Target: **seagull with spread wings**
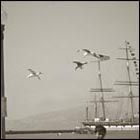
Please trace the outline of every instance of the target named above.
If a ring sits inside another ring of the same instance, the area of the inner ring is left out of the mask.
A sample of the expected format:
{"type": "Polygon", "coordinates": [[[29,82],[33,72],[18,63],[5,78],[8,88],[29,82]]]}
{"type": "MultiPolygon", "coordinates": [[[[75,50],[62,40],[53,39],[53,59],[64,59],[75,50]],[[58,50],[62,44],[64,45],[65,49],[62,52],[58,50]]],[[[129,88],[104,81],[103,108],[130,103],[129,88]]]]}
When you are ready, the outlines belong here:
{"type": "Polygon", "coordinates": [[[108,60],[110,59],[110,57],[106,55],[98,54],[94,53],[94,57],[95,57],[101,61],[108,60]]]}
{"type": "Polygon", "coordinates": [[[40,79],[39,75],[44,73],[40,72],[35,72],[34,70],[30,69],[27,70],[31,72],[27,77],[27,78],[36,77],[40,80],[41,78],[40,79]]]}
{"type": "Polygon", "coordinates": [[[84,67],[82,66],[88,63],[89,62],[84,62],[74,61],[72,62],[78,65],[75,67],[75,70],[79,69],[78,68],[82,69],[84,67]]]}
{"type": "Polygon", "coordinates": [[[87,49],[82,49],[84,52],[83,56],[84,55],[85,56],[90,55],[94,56],[94,52],[91,51],[87,49]]]}
{"type": "Polygon", "coordinates": [[[102,61],[105,60],[111,59],[110,58],[110,57],[105,55],[99,54],[98,54],[87,49],[81,49],[86,53],[82,54],[85,56],[89,55],[93,56],[102,61]]]}

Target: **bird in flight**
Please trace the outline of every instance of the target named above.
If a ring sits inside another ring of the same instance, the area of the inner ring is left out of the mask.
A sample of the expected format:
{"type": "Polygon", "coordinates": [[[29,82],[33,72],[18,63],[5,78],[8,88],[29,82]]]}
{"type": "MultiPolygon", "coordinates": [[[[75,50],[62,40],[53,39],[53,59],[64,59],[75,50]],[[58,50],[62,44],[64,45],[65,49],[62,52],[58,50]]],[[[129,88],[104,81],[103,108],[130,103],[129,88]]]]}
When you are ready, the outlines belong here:
{"type": "Polygon", "coordinates": [[[101,61],[108,60],[110,59],[110,57],[105,55],[99,54],[94,53],[94,57],[95,57],[101,61]]]}
{"type": "Polygon", "coordinates": [[[94,52],[91,51],[87,49],[82,49],[84,52],[83,56],[84,55],[85,56],[89,55],[94,56],[94,52]]]}
{"type": "Polygon", "coordinates": [[[30,72],[31,72],[27,77],[27,78],[36,77],[40,80],[41,78],[40,79],[39,75],[44,73],[40,72],[35,72],[34,70],[30,69],[27,70],[30,72]]]}
{"type": "Polygon", "coordinates": [[[74,61],[72,62],[78,65],[75,67],[75,70],[79,69],[78,68],[82,69],[84,67],[82,66],[88,63],[89,62],[84,62],[74,61]]]}
{"type": "Polygon", "coordinates": [[[87,49],[81,49],[86,53],[82,54],[85,56],[89,55],[93,56],[102,61],[105,60],[111,59],[110,58],[110,57],[105,55],[99,54],[98,54],[87,49]]]}

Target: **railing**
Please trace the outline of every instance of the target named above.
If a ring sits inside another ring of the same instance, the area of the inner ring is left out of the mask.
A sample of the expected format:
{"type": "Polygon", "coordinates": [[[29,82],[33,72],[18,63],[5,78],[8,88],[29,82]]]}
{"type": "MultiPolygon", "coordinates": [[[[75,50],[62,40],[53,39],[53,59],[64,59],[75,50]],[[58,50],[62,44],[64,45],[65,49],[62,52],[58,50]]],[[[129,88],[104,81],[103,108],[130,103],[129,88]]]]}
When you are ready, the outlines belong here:
{"type": "Polygon", "coordinates": [[[99,122],[89,121],[87,122],[82,122],[84,126],[85,125],[89,125],[89,126],[93,125],[97,125],[102,124],[100,125],[114,126],[123,125],[121,126],[129,125],[133,126],[134,125],[139,125],[139,122],[138,121],[134,122],[119,122],[121,121],[117,122],[110,122],[112,121],[108,122],[100,121],[99,122]]]}
{"type": "Polygon", "coordinates": [[[74,130],[31,130],[27,131],[29,130],[25,131],[27,130],[19,131],[14,131],[16,130],[12,131],[14,130],[12,130],[6,131],[6,134],[32,134],[45,133],[71,133],[76,131],[74,130]]]}

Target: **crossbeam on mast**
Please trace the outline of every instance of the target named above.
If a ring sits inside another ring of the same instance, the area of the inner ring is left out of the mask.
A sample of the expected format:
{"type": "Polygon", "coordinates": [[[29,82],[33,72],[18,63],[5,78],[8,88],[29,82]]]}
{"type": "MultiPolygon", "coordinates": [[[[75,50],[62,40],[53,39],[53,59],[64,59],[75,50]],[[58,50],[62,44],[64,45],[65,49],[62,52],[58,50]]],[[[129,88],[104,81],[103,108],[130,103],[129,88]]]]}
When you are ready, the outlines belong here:
{"type": "Polygon", "coordinates": [[[138,83],[138,81],[116,81],[116,82],[129,83],[138,83]]]}
{"type": "Polygon", "coordinates": [[[138,96],[134,95],[132,96],[114,96],[111,98],[138,98],[140,96],[136,95],[138,96]]]}
{"type": "Polygon", "coordinates": [[[113,84],[118,85],[128,85],[131,86],[129,85],[134,86],[139,86],[139,82],[137,81],[117,81],[113,84]]]}
{"type": "Polygon", "coordinates": [[[134,60],[138,61],[140,60],[135,58],[129,59],[131,58],[117,58],[115,59],[126,60],[134,60]]]}
{"type": "Polygon", "coordinates": [[[139,86],[139,84],[135,83],[115,83],[115,85],[128,85],[135,86],[139,86]]]}
{"type": "Polygon", "coordinates": [[[111,88],[91,88],[90,92],[115,92],[115,90],[111,88]]]}
{"type": "Polygon", "coordinates": [[[99,100],[93,100],[89,102],[93,103],[97,103],[96,102],[98,103],[102,102],[106,103],[115,102],[119,102],[116,100],[103,100],[105,101],[99,100]]]}
{"type": "MultiPolygon", "coordinates": [[[[130,47],[125,47],[125,48],[122,47],[118,49],[125,50],[125,52],[127,48],[127,50],[132,50],[132,48],[130,47]]],[[[133,50],[134,50],[134,49],[133,48],[133,50]]]]}

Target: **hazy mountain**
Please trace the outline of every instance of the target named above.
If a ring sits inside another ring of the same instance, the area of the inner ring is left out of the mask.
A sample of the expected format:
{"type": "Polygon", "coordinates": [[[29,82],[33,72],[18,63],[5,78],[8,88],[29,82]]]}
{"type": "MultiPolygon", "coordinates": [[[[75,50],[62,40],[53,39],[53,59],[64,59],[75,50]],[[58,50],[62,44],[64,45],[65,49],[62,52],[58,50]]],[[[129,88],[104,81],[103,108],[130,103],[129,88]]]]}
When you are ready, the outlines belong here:
{"type": "Polygon", "coordinates": [[[82,121],[85,119],[85,111],[84,107],[79,107],[77,108],[73,108],[65,110],[49,112],[49,113],[40,114],[32,116],[29,117],[24,119],[18,120],[6,120],[6,129],[9,130],[30,130],[53,129],[72,129],[76,126],[80,126],[82,121]]]}
{"type": "MultiPolygon", "coordinates": [[[[36,115],[28,117],[23,119],[17,120],[6,120],[6,129],[9,130],[36,130],[59,129],[72,129],[76,127],[74,126],[82,126],[82,125],[81,121],[85,120],[86,113],[85,112],[85,106],[78,106],[78,107],[66,109],[65,110],[55,111],[50,112],[36,115]]],[[[120,115],[125,113],[124,111],[120,111],[123,109],[121,107],[114,103],[110,109],[110,104],[106,105],[106,117],[113,119],[119,119],[120,115]]],[[[94,115],[94,105],[89,107],[89,119],[93,119],[94,115]]],[[[100,107],[98,112],[102,112],[102,110],[100,107]]],[[[101,115],[97,114],[101,117],[102,113],[100,113],[101,115]]]]}

